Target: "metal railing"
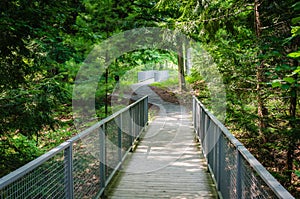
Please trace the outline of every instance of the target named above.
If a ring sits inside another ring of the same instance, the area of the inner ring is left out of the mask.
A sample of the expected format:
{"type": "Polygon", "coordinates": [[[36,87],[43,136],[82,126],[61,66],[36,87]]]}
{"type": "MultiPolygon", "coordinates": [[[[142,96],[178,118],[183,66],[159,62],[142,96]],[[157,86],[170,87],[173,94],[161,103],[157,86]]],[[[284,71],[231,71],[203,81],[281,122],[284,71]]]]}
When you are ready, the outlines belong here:
{"type": "Polygon", "coordinates": [[[146,80],[154,78],[154,80],[155,82],[159,82],[167,80],[169,77],[169,71],[167,70],[160,70],[162,71],[156,70],[147,70],[149,71],[144,71],[138,72],[138,82],[146,81],[146,80]]]}
{"type": "Polygon", "coordinates": [[[169,71],[167,70],[164,70],[160,71],[156,71],[154,74],[154,81],[156,82],[160,82],[165,81],[169,79],[169,71]]]}
{"type": "Polygon", "coordinates": [[[138,81],[141,82],[149,79],[154,78],[154,73],[157,71],[155,70],[147,70],[149,71],[144,71],[138,72],[138,81]]]}
{"type": "Polygon", "coordinates": [[[277,198],[287,199],[294,198],[258,161],[229,131],[226,127],[207,110],[200,101],[193,96],[193,120],[195,132],[197,134],[198,138],[202,145],[203,154],[205,155],[210,173],[211,173],[217,189],[219,196],[226,199],[233,198],[241,199],[242,198],[268,198],[272,199],[277,198]]]}
{"type": "Polygon", "coordinates": [[[148,122],[148,97],[146,96],[109,117],[101,121],[38,158],[0,179],[0,199],[19,198],[37,199],[50,198],[100,198],[109,182],[120,167],[126,156],[132,148],[133,144],[140,134],[148,122]]]}

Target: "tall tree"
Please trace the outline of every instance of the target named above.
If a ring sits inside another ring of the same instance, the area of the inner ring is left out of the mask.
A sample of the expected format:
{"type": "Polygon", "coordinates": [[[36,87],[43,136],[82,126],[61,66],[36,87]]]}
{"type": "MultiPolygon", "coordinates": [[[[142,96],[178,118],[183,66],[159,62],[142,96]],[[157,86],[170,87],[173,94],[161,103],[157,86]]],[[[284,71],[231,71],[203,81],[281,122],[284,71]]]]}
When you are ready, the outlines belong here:
{"type": "MultiPolygon", "coordinates": [[[[266,124],[267,110],[265,106],[264,97],[264,92],[263,85],[265,81],[264,75],[265,69],[264,71],[265,65],[264,60],[263,60],[259,62],[261,63],[257,63],[256,75],[257,87],[256,85],[257,97],[257,101],[258,127],[258,131],[261,138],[266,142],[265,137],[264,131],[266,128],[266,124]]],[[[260,40],[262,28],[259,6],[260,8],[261,4],[260,0],[255,0],[254,3],[254,10],[255,26],[255,30],[258,43],[259,42],[261,42],[260,40]]],[[[262,50],[257,54],[263,54],[262,50]]]]}
{"type": "Polygon", "coordinates": [[[186,89],[185,83],[185,79],[184,64],[184,57],[183,44],[184,46],[183,40],[182,42],[180,38],[178,39],[177,40],[177,58],[178,72],[179,88],[180,92],[181,92],[186,89]]]}

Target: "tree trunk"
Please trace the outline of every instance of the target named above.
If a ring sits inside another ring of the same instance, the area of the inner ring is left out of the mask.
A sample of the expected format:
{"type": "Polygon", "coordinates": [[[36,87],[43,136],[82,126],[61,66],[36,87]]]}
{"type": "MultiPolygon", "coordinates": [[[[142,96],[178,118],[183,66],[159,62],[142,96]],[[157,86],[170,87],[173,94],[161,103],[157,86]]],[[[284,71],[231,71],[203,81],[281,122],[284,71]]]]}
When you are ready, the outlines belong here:
{"type": "Polygon", "coordinates": [[[184,90],[186,90],[185,84],[184,71],[184,66],[183,49],[182,42],[178,42],[177,51],[178,49],[177,53],[178,65],[178,72],[179,86],[179,90],[180,92],[184,90]]]}
{"type": "MultiPolygon", "coordinates": [[[[291,117],[292,120],[295,120],[296,119],[296,115],[297,99],[297,88],[294,86],[291,87],[290,96],[291,94],[290,98],[290,102],[289,113],[291,117]]],[[[296,77],[295,79],[297,79],[296,77]]]]}
{"type": "MultiPolygon", "coordinates": [[[[263,97],[263,85],[262,87],[264,80],[264,69],[265,65],[263,60],[261,63],[257,65],[256,75],[257,85],[256,90],[257,88],[257,103],[258,109],[257,113],[258,117],[258,128],[259,136],[264,140],[262,141],[266,142],[264,134],[264,130],[266,127],[266,121],[267,109],[266,109],[263,97]]],[[[256,35],[258,40],[260,39],[261,35],[261,29],[262,25],[261,25],[259,8],[260,4],[259,0],[255,0],[254,5],[255,22],[256,35]]],[[[260,51],[260,55],[264,52],[260,51]]]]}
{"type": "MultiPolygon", "coordinates": [[[[287,161],[287,167],[288,173],[289,181],[291,184],[293,180],[293,176],[292,176],[294,168],[294,153],[297,145],[296,130],[296,120],[297,100],[297,87],[294,85],[293,84],[290,91],[289,110],[289,117],[290,115],[289,125],[291,129],[291,134],[288,138],[288,142],[287,161]]],[[[296,75],[294,77],[297,81],[297,75],[296,75]]]]}
{"type": "MultiPolygon", "coordinates": [[[[265,139],[264,133],[264,129],[266,128],[266,121],[265,123],[267,111],[263,97],[263,87],[262,85],[264,81],[263,72],[264,74],[264,63],[263,60],[261,64],[257,66],[257,71],[256,75],[257,83],[256,90],[257,88],[257,104],[258,124],[258,128],[259,136],[263,139],[265,139]]],[[[263,140],[265,141],[267,140],[263,140]]]]}
{"type": "Polygon", "coordinates": [[[185,63],[186,75],[190,75],[191,73],[192,64],[191,59],[192,59],[191,54],[191,50],[189,42],[187,41],[185,44],[185,63]]]}
{"type": "Polygon", "coordinates": [[[259,0],[255,0],[254,5],[255,23],[254,21],[255,25],[256,35],[258,39],[261,35],[261,26],[260,17],[259,8],[260,4],[259,0]]]}

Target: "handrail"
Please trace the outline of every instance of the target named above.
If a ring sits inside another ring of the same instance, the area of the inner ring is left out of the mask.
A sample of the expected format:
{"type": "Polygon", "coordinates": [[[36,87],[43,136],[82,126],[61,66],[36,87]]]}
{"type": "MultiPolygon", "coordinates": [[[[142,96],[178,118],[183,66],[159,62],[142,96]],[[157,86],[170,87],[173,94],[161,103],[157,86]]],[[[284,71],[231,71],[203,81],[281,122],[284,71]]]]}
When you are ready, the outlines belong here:
{"type": "Polygon", "coordinates": [[[119,115],[125,112],[130,110],[133,107],[137,105],[135,104],[142,103],[140,102],[147,100],[148,102],[148,96],[145,96],[139,99],[135,102],[120,110],[105,118],[95,124],[87,129],[83,131],[77,135],[76,135],[70,139],[72,142],[76,141],[82,138],[91,131],[96,130],[94,129],[98,128],[107,122],[115,118],[119,115]]]}
{"type": "Polygon", "coordinates": [[[106,187],[114,175],[120,167],[126,156],[131,149],[133,144],[148,123],[148,96],[146,96],[108,117],[102,120],[46,153],[18,169],[5,176],[0,179],[0,199],[5,198],[43,198],[44,195],[50,198],[68,198],[90,196],[98,198],[103,194],[106,187]],[[90,144],[91,149],[87,149],[89,144],[82,141],[85,139],[91,140],[92,144],[90,144]],[[92,179],[94,187],[86,187],[92,179]],[[90,152],[96,152],[92,156],[90,152]],[[83,187],[88,189],[84,191],[83,187]],[[113,150],[109,148],[116,148],[113,150]]]}
{"type": "Polygon", "coordinates": [[[208,168],[211,173],[216,185],[220,198],[249,198],[253,197],[264,196],[263,198],[275,198],[290,199],[294,198],[266,169],[230,132],[215,116],[210,113],[198,99],[194,95],[193,100],[193,120],[195,133],[197,134],[198,138],[202,145],[203,152],[208,164],[208,168]]]}
{"type": "Polygon", "coordinates": [[[0,179],[0,190],[1,190],[8,185],[13,182],[24,176],[24,175],[33,170],[37,167],[41,165],[45,162],[53,157],[59,152],[63,151],[64,150],[71,145],[70,144],[68,141],[66,141],[53,149],[44,154],[28,163],[14,171],[4,176],[0,179]]]}

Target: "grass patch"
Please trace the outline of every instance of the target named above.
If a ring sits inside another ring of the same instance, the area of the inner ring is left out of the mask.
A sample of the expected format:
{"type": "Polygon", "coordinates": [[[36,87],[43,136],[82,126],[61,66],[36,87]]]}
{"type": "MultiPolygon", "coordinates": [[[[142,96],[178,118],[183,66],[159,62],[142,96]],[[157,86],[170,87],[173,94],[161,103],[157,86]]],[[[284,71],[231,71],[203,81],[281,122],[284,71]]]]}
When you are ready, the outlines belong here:
{"type": "Polygon", "coordinates": [[[168,80],[161,82],[155,82],[149,85],[152,86],[159,88],[173,88],[178,87],[179,81],[178,83],[178,78],[169,78],[168,80]]]}

